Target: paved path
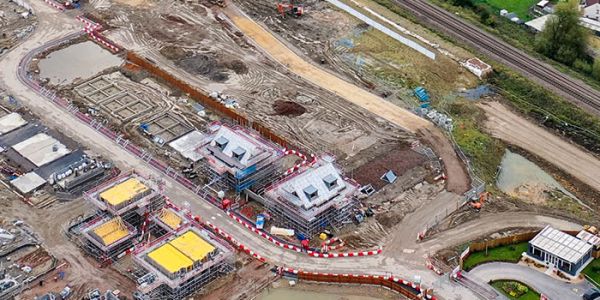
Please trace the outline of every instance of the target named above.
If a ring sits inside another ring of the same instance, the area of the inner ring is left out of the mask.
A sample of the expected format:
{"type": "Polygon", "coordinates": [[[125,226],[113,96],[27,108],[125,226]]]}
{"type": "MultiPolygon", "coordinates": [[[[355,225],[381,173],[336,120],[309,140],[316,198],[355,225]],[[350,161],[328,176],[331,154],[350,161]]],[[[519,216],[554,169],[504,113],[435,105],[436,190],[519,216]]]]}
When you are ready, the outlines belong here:
{"type": "MultiPolygon", "coordinates": [[[[494,231],[498,229],[497,224],[508,227],[522,225],[522,219],[528,219],[527,225],[542,227],[547,223],[560,228],[574,224],[551,218],[522,218],[518,220],[506,218],[501,219],[502,223],[489,223],[485,220],[481,219],[465,224],[466,232],[459,228],[454,232],[442,233],[436,240],[421,244],[414,244],[415,234],[423,228],[414,228],[414,232],[406,231],[405,241],[418,251],[412,254],[402,254],[386,252],[380,255],[368,257],[329,259],[312,258],[305,255],[279,248],[254,234],[230,219],[220,210],[170,179],[166,178],[166,193],[178,206],[188,201],[192,212],[220,227],[274,264],[301,268],[306,270],[333,273],[394,274],[409,280],[415,275],[419,275],[427,286],[432,287],[445,299],[471,299],[475,296],[467,289],[450,283],[445,276],[439,277],[425,268],[423,255],[429,250],[452,245],[459,238],[467,240],[479,235],[483,231],[494,231]]],[[[17,74],[20,59],[35,48],[45,44],[52,40],[66,36],[81,29],[81,25],[69,14],[53,12],[40,1],[32,1],[38,13],[39,23],[37,31],[26,41],[0,59],[0,86],[4,87],[43,121],[47,126],[59,130],[95,152],[111,159],[121,169],[136,169],[143,173],[164,179],[163,174],[151,168],[143,161],[129,153],[112,141],[89,127],[83,125],[69,113],[63,110],[37,94],[19,81],[17,74]]],[[[399,225],[408,229],[411,225],[399,225]]],[[[417,211],[415,216],[420,216],[422,212],[417,211]]]]}
{"type": "Polygon", "coordinates": [[[589,282],[585,281],[578,284],[570,284],[559,280],[526,266],[508,263],[486,263],[472,269],[469,273],[472,277],[478,278],[484,282],[488,282],[492,280],[510,279],[522,282],[539,292],[544,294],[552,300],[570,300],[581,299],[584,292],[593,286],[589,282]]]}

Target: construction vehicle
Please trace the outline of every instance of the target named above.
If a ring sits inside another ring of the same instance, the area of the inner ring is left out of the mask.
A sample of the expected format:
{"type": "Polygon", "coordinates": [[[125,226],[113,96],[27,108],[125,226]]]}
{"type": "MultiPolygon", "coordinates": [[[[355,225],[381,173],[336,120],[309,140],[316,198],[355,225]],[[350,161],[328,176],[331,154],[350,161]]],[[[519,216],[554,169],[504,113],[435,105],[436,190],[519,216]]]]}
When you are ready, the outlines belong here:
{"type": "Polygon", "coordinates": [[[298,17],[302,16],[304,12],[304,8],[302,3],[299,3],[302,1],[296,0],[279,0],[277,5],[277,9],[278,11],[281,15],[283,18],[287,14],[291,15],[295,17],[298,17]]]}
{"type": "Polygon", "coordinates": [[[482,208],[484,203],[487,201],[490,194],[489,192],[482,192],[479,196],[478,198],[471,199],[470,206],[477,211],[478,211],[482,208]]]}

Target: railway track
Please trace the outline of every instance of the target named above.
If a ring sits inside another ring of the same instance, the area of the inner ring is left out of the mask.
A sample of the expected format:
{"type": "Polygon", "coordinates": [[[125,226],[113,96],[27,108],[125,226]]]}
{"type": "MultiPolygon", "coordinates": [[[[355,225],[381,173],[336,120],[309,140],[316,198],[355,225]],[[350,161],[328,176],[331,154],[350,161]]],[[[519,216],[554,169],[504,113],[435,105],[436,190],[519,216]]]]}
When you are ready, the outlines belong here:
{"type": "Polygon", "coordinates": [[[571,102],[591,113],[600,116],[600,92],[582,81],[564,74],[550,65],[535,58],[480,29],[462,20],[441,8],[422,0],[394,0],[398,5],[410,11],[420,19],[457,38],[466,42],[483,53],[515,69],[523,74],[562,96],[571,102]]]}

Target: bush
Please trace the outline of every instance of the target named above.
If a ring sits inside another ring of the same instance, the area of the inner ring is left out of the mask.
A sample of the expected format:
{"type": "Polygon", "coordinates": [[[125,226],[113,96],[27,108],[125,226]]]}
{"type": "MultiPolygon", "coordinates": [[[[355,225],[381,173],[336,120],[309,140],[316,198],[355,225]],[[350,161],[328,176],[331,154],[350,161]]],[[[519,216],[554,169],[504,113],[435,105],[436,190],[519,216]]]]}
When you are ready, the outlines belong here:
{"type": "Polygon", "coordinates": [[[584,60],[580,59],[576,59],[573,64],[573,67],[587,74],[590,74],[592,71],[592,65],[591,65],[587,62],[584,60]]]}
{"type": "Polygon", "coordinates": [[[600,58],[596,58],[594,61],[592,69],[592,75],[595,79],[600,80],[600,58]]]}
{"type": "Polygon", "coordinates": [[[503,290],[511,296],[517,298],[525,294],[529,291],[529,288],[523,284],[513,281],[508,281],[503,283],[502,288],[503,290]]]}

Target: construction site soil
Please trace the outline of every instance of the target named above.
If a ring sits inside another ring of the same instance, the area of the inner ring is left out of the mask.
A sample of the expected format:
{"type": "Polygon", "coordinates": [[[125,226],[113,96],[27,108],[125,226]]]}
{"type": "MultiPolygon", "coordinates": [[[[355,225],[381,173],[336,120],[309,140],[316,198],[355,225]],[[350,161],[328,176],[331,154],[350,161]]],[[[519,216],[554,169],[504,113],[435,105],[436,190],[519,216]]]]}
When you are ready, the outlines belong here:
{"type": "MultiPolygon", "coordinates": [[[[42,243],[48,252],[59,260],[58,264],[67,263],[61,270],[65,272],[65,278],[55,283],[40,286],[37,281],[32,283],[29,289],[20,295],[20,299],[33,299],[35,295],[39,296],[49,292],[59,293],[66,285],[73,287],[74,291],[73,297],[80,300],[89,289],[98,288],[102,290],[117,289],[130,294],[135,288],[134,283],[110,268],[97,268],[97,263],[83,253],[76,245],[69,241],[64,233],[69,221],[93,209],[90,203],[86,203],[83,199],[79,199],[54,205],[43,209],[32,208],[7,188],[2,188],[0,192],[0,215],[24,221],[39,235],[42,243]]],[[[48,262],[43,250],[38,250],[22,258],[48,262]]],[[[40,279],[47,283],[51,283],[57,271],[47,274],[40,279]]]]}
{"type": "Polygon", "coordinates": [[[13,47],[23,39],[29,35],[34,30],[37,23],[37,19],[35,15],[30,14],[27,8],[18,5],[12,1],[2,1],[0,4],[0,56],[9,49],[13,47]]]}

